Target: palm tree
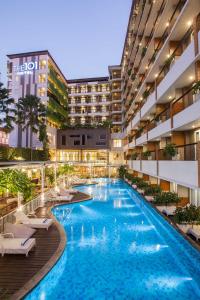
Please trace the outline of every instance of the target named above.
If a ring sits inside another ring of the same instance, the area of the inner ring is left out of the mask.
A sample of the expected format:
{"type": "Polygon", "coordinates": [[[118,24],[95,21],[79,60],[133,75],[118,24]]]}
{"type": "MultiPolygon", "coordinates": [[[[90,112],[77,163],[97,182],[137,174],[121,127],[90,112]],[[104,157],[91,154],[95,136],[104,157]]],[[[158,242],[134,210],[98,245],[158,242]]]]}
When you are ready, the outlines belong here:
{"type": "Polygon", "coordinates": [[[27,95],[27,96],[23,98],[19,98],[18,102],[16,105],[17,110],[16,113],[16,122],[18,125],[22,127],[22,131],[26,130],[26,145],[30,144],[31,152],[31,161],[32,159],[32,150],[33,144],[32,146],[33,138],[33,133],[38,134],[39,132],[39,139],[43,144],[43,148],[47,149],[48,140],[46,128],[46,107],[45,105],[41,103],[41,99],[36,96],[32,95],[27,95]]]}
{"type": "Polygon", "coordinates": [[[5,88],[3,88],[3,83],[0,82],[0,126],[1,126],[8,132],[12,131],[13,127],[13,124],[15,120],[15,109],[13,108],[14,100],[14,99],[9,97],[9,90],[5,88]]]}

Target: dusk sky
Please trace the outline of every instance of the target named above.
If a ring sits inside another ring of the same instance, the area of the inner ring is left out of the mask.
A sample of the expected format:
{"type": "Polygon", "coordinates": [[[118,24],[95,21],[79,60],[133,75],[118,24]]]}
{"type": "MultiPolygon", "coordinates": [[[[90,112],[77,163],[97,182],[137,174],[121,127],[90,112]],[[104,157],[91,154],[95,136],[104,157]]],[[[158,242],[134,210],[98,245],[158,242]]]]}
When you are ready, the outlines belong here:
{"type": "Polygon", "coordinates": [[[63,72],[68,79],[76,78],[108,75],[107,66],[120,63],[132,0],[36,0],[32,1],[22,0],[11,0],[13,1],[1,0],[0,35],[2,41],[0,47],[0,63],[1,81],[6,82],[6,54],[42,50],[49,50],[52,55],[63,72]]]}

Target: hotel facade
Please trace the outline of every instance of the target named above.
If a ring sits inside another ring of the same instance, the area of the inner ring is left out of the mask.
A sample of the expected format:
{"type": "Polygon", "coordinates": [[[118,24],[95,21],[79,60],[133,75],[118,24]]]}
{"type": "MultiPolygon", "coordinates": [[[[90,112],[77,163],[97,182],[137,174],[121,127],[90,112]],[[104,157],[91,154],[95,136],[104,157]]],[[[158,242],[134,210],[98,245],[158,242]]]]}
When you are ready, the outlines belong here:
{"type": "Polygon", "coordinates": [[[122,68],[123,98],[125,111],[124,122],[125,126],[124,151],[129,171],[153,183],[159,183],[164,190],[177,192],[180,197],[196,205],[200,205],[200,154],[199,150],[200,116],[200,2],[195,0],[181,1],[134,1],[130,16],[121,64],[122,68]],[[166,151],[167,147],[175,147],[176,155],[172,156],[166,151]]]}
{"type": "MultiPolygon", "coordinates": [[[[192,203],[200,205],[200,148],[199,144],[200,136],[200,12],[200,4],[197,0],[143,1],[135,0],[132,5],[122,57],[121,64],[108,67],[108,76],[104,77],[67,80],[51,56],[48,51],[8,55],[8,84],[11,94],[16,100],[30,93],[39,96],[49,109],[48,124],[48,132],[50,140],[50,148],[56,149],[56,159],[61,161],[88,162],[103,162],[109,164],[127,164],[130,172],[154,183],[159,183],[164,190],[177,192],[183,199],[189,199],[192,203]],[[176,155],[172,156],[165,154],[166,145],[172,145],[175,149],[176,155]]],[[[9,137],[9,146],[28,146],[27,133],[16,127],[9,137]]],[[[42,147],[35,136],[35,147],[42,147]]]]}

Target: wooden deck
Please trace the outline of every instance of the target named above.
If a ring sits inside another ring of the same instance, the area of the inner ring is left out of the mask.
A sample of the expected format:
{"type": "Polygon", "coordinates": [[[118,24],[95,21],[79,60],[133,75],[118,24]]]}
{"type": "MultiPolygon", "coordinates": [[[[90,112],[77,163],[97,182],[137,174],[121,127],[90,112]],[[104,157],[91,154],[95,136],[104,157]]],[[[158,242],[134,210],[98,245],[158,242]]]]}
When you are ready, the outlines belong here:
{"type": "MultiPolygon", "coordinates": [[[[48,231],[39,228],[33,237],[36,238],[36,248],[31,252],[30,252],[28,258],[23,255],[6,255],[3,257],[0,256],[0,299],[3,300],[14,299],[12,300],[21,299],[21,295],[25,294],[29,290],[43,277],[54,264],[60,256],[65,246],[65,241],[63,242],[65,239],[65,235],[64,231],[58,223],[54,220],[54,224],[50,227],[48,231]],[[41,272],[43,276],[41,277],[37,275],[41,272]],[[51,264],[51,261],[54,261],[52,266],[48,266],[51,264]],[[45,269],[44,271],[46,265],[48,265],[45,273],[45,269]],[[59,246],[62,244],[62,247],[59,246]]],[[[52,202],[48,202],[45,207],[37,210],[37,214],[39,217],[43,217],[47,216],[52,205],[52,202]]],[[[88,195],[78,192],[73,198],[70,203],[75,202],[79,202],[91,199],[88,195]]],[[[53,205],[60,204],[69,203],[64,201],[55,201],[53,205]]]]}

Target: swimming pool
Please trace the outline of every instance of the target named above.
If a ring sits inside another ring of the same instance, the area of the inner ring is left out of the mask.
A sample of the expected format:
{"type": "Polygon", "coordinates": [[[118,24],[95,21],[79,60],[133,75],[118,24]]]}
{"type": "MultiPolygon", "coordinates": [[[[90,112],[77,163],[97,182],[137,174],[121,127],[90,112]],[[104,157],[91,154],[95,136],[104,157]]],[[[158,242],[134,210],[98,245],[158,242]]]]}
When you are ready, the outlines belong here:
{"type": "Polygon", "coordinates": [[[99,185],[78,187],[79,190],[93,195],[93,200],[87,202],[60,206],[53,209],[54,214],[58,220],[64,227],[67,234],[67,246],[59,261],[39,284],[25,299],[32,300],[99,299],[134,299],[141,300],[192,299],[200,299],[200,253],[195,249],[159,215],[130,187],[120,180],[98,179],[99,185]]]}

